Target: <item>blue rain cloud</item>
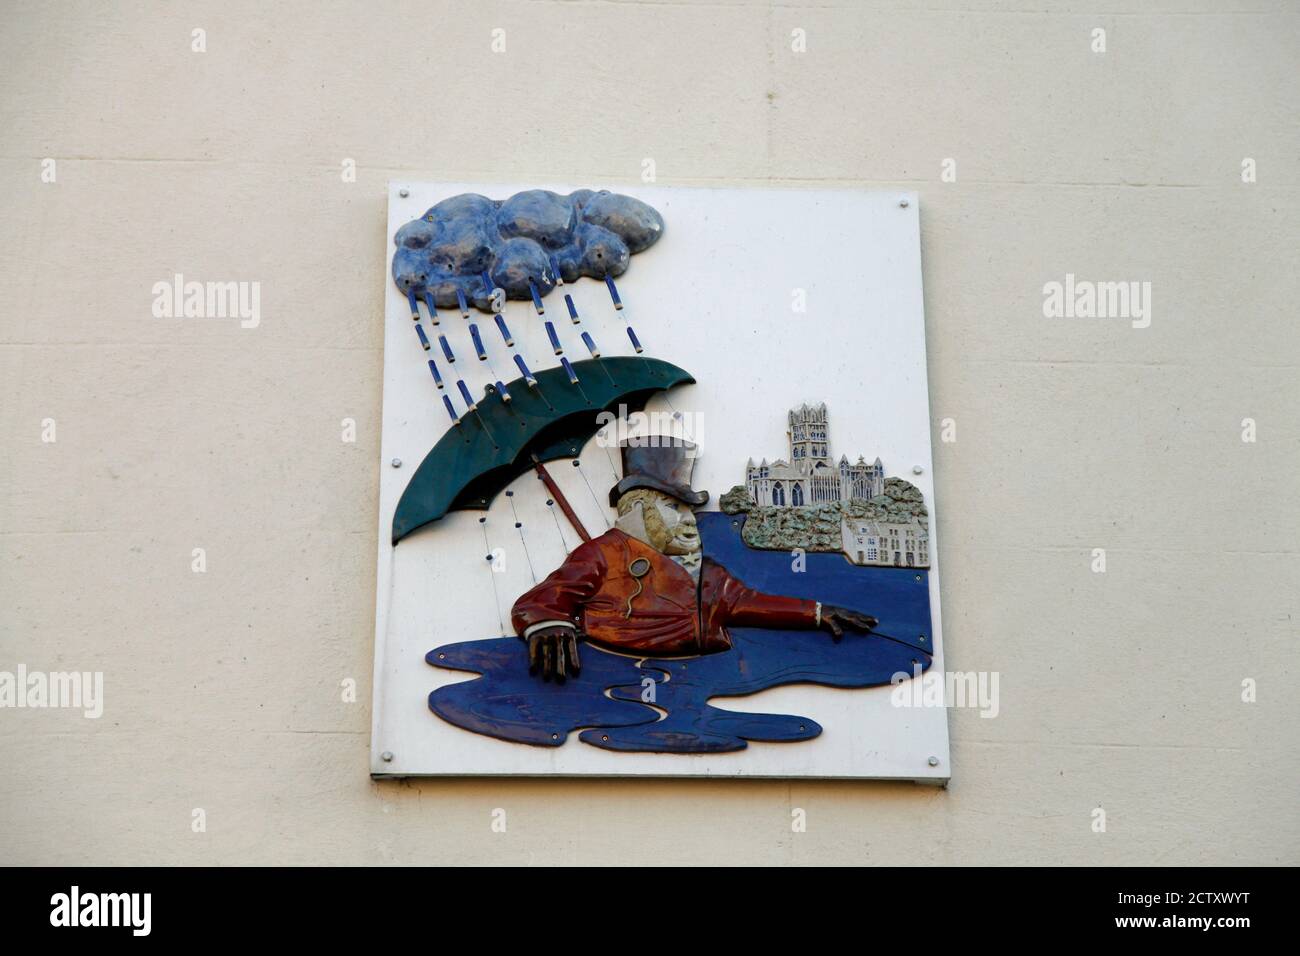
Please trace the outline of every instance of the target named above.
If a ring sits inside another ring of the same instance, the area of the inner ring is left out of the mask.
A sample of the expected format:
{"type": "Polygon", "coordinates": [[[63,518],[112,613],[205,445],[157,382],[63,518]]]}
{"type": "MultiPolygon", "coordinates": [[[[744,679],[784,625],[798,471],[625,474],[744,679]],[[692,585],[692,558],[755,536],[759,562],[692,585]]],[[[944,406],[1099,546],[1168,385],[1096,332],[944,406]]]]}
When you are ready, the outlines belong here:
{"type": "Polygon", "coordinates": [[[585,277],[621,276],[628,267],[632,255],[652,246],[664,232],[664,220],[654,208],[632,197],[607,191],[578,190],[566,196],[543,190],[525,190],[501,201],[470,193],[453,196],[431,207],[423,216],[400,227],[394,238],[393,278],[403,293],[429,294],[439,308],[456,308],[458,291],[479,310],[490,311],[490,290],[482,278],[484,273],[512,299],[530,299],[529,280],[543,297],[557,285],[552,259],[565,283],[585,277]]]}

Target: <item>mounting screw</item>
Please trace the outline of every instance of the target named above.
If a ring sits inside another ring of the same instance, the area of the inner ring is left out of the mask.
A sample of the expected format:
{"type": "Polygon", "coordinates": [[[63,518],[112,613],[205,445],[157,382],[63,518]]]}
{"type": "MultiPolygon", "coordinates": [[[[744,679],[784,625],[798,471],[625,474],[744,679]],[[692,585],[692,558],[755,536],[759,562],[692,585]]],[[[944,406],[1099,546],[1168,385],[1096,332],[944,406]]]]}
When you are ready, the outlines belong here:
{"type": "Polygon", "coordinates": [[[905,198],[899,200],[899,206],[906,209],[909,205],[909,200],[905,198]]]}
{"type": "Polygon", "coordinates": [[[914,465],[912,470],[915,475],[919,475],[923,473],[923,468],[919,465],[914,465]]]}
{"type": "Polygon", "coordinates": [[[940,762],[936,756],[930,756],[928,759],[929,766],[934,767],[938,766],[940,762]]]}
{"type": "Polygon", "coordinates": [[[404,187],[399,189],[399,195],[401,198],[405,198],[409,197],[409,189],[404,187]]]}
{"type": "Polygon", "coordinates": [[[402,465],[402,460],[399,458],[393,458],[391,461],[391,466],[394,468],[400,468],[402,465]]]}
{"type": "Polygon", "coordinates": [[[390,751],[384,751],[381,755],[381,759],[385,762],[391,762],[393,759],[393,753],[390,751]]]}

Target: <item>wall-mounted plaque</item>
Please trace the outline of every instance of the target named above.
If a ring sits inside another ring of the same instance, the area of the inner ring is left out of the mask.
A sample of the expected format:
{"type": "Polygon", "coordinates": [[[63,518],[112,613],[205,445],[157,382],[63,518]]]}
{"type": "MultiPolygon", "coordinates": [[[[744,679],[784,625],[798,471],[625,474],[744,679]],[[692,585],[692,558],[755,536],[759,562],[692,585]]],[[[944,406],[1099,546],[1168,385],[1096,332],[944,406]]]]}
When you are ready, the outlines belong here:
{"type": "Polygon", "coordinates": [[[907,689],[943,671],[917,202],[913,194],[822,191],[394,184],[390,196],[372,771],[373,775],[622,775],[882,778],[943,782],[950,776],[946,711],[907,689]]]}

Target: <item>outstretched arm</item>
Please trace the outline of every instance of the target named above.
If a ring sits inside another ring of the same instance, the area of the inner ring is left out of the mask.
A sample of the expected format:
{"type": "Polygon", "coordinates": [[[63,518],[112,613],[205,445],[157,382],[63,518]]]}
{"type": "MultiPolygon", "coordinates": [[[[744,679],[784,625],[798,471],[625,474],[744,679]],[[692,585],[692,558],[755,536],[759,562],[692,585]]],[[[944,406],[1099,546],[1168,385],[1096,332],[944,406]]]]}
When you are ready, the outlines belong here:
{"type": "Polygon", "coordinates": [[[577,626],[582,607],[598,590],[604,571],[604,562],[599,549],[585,544],[575,550],[557,570],[518,599],[512,609],[511,620],[516,632],[528,645],[530,673],[540,673],[544,680],[564,681],[567,676],[578,676],[581,668],[578,652],[579,633],[577,626]]]}
{"type": "Polygon", "coordinates": [[[710,586],[718,589],[718,604],[724,609],[725,622],[738,625],[774,628],[820,628],[828,631],[836,642],[841,641],[845,629],[868,632],[878,626],[878,620],[873,616],[849,609],[805,599],[766,594],[749,587],[732,576],[724,568],[718,567],[710,586]]]}

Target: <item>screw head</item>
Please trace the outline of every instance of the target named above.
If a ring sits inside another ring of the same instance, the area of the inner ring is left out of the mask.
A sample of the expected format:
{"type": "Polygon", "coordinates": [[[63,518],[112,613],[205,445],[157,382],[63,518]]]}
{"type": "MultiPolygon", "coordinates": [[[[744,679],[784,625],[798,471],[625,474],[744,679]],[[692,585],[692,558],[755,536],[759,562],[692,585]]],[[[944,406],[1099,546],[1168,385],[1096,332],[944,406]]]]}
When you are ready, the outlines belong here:
{"type": "Polygon", "coordinates": [[[923,468],[919,465],[915,465],[912,470],[914,475],[919,475],[923,473],[923,468]]]}
{"type": "Polygon", "coordinates": [[[393,458],[391,461],[391,466],[394,468],[400,468],[402,465],[402,460],[399,458],[393,458]]]}
{"type": "Polygon", "coordinates": [[[930,756],[928,759],[928,765],[932,767],[938,766],[940,762],[936,756],[930,756]]]}
{"type": "Polygon", "coordinates": [[[409,197],[409,189],[404,187],[399,190],[399,195],[401,198],[405,198],[409,197]]]}
{"type": "Polygon", "coordinates": [[[909,205],[909,200],[905,198],[899,200],[899,206],[902,208],[907,208],[909,205]]]}
{"type": "Polygon", "coordinates": [[[381,759],[385,762],[392,762],[394,754],[390,751],[384,751],[381,755],[381,759]]]}

